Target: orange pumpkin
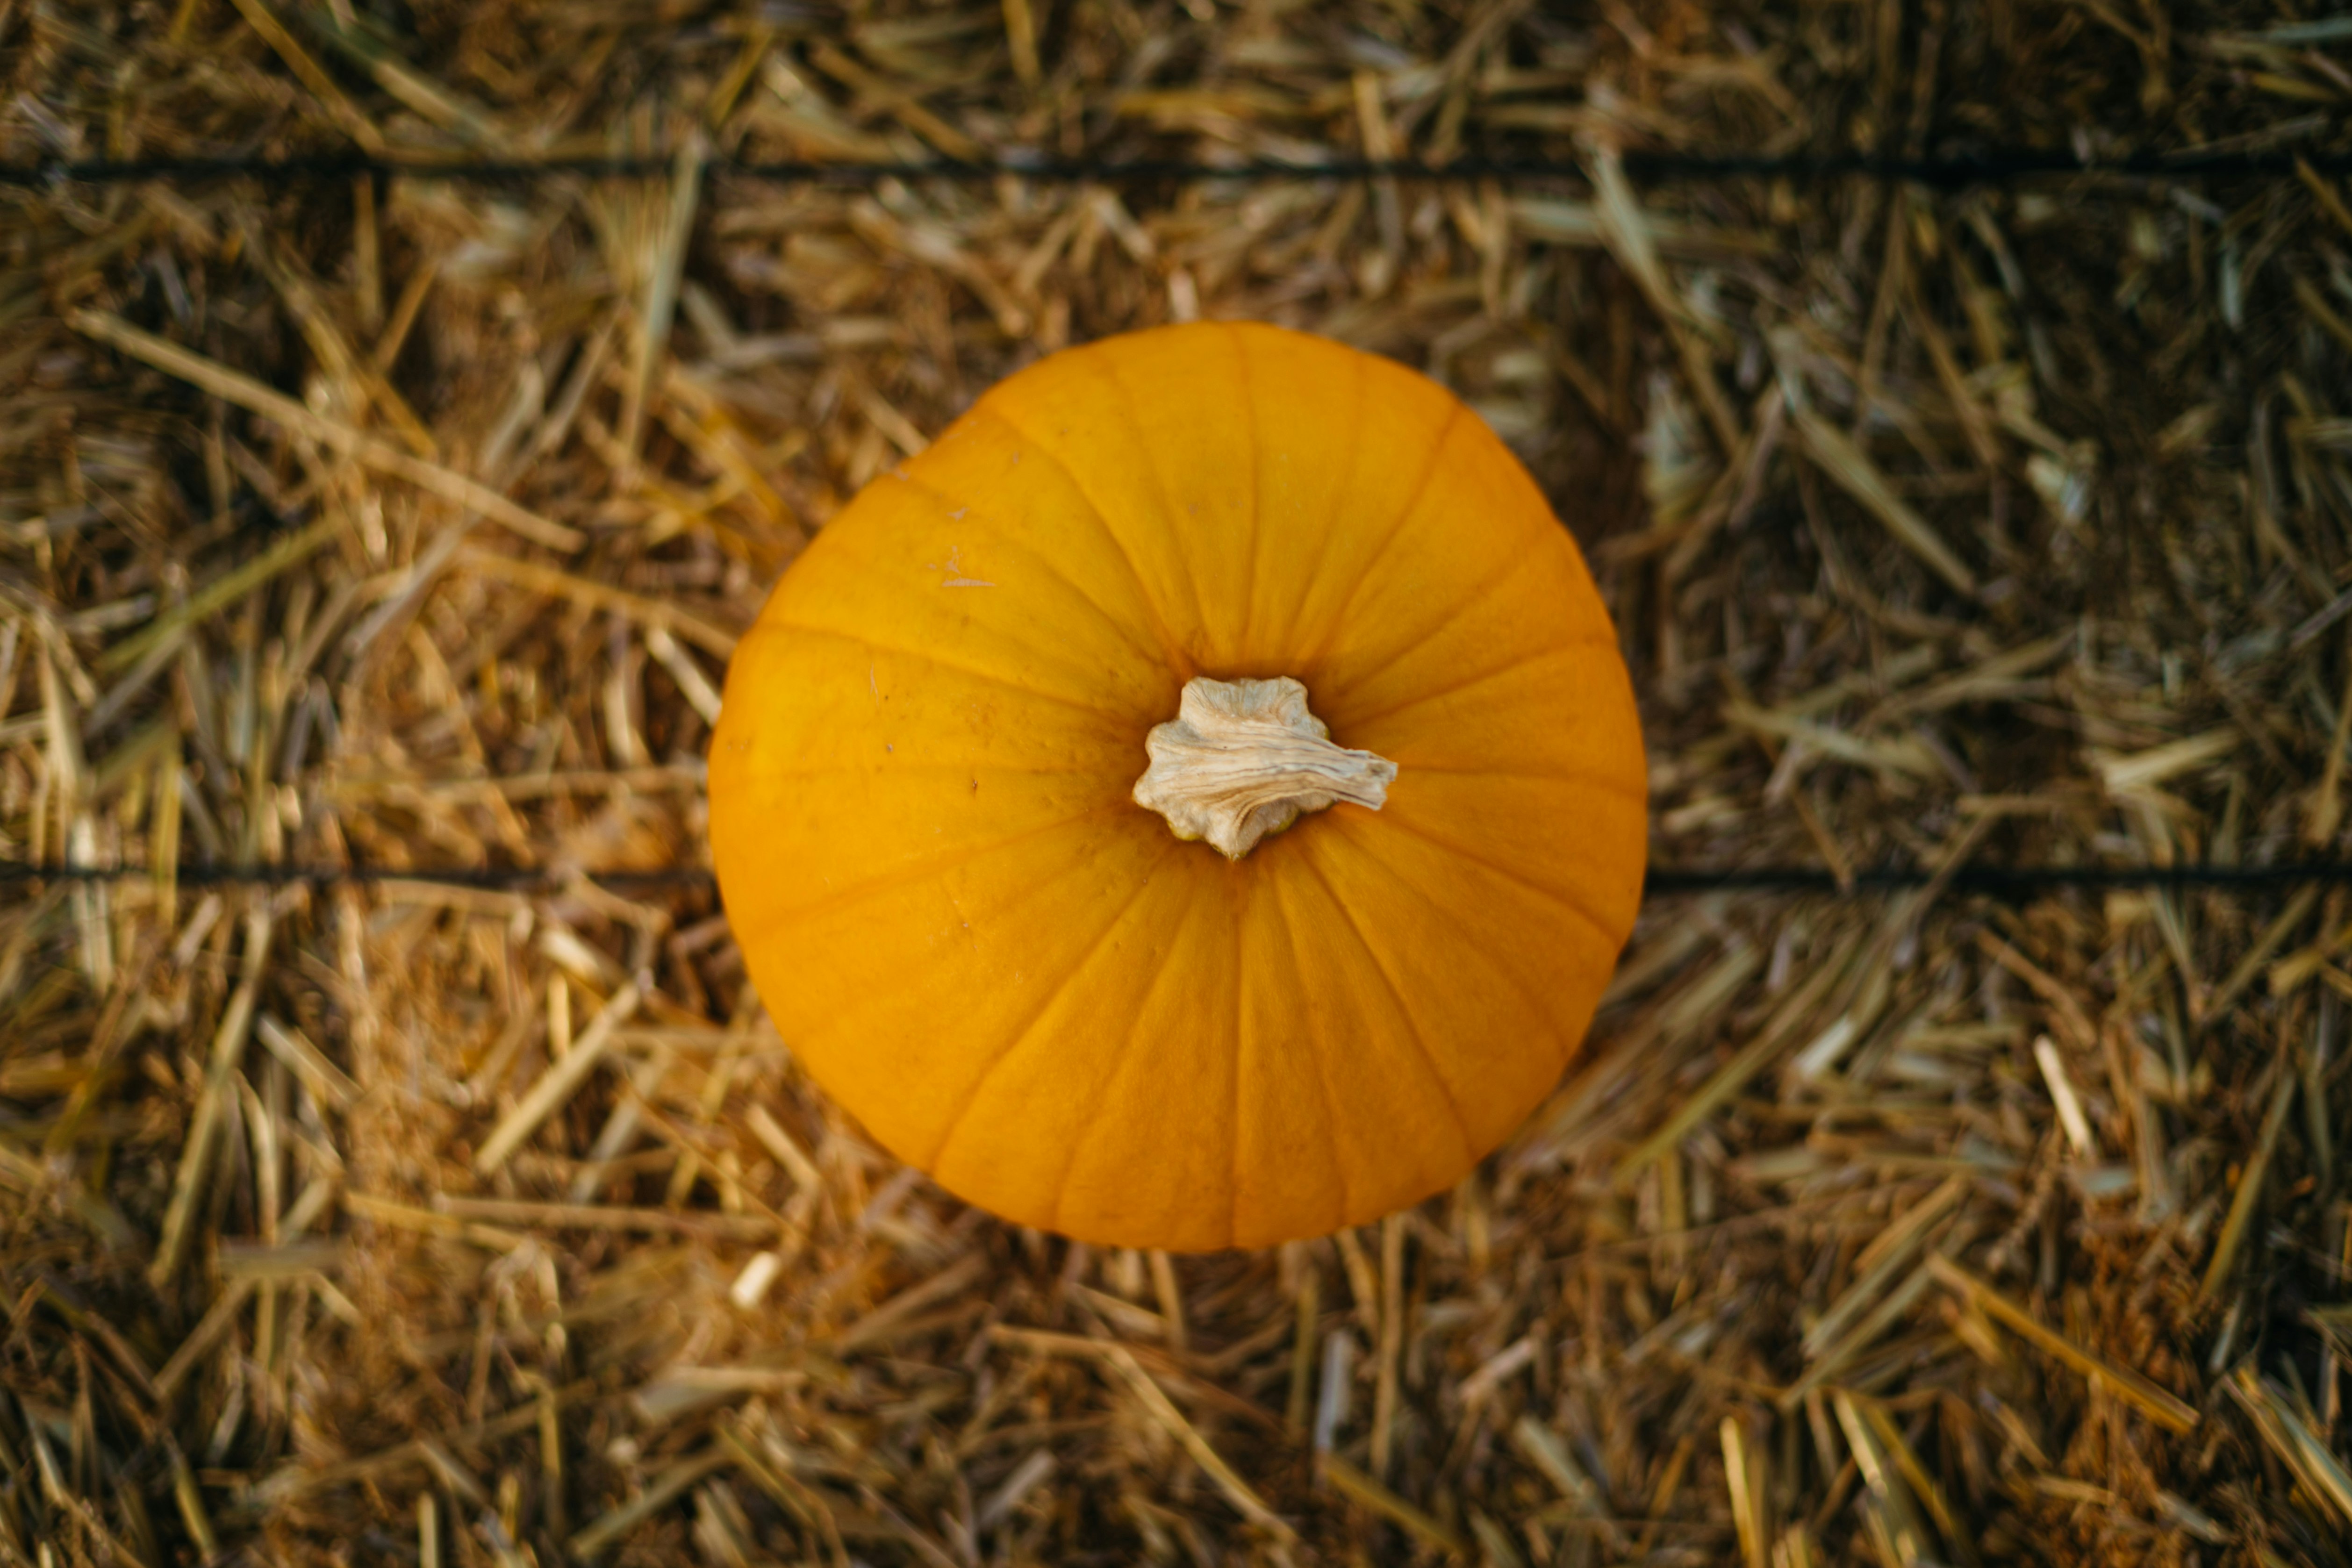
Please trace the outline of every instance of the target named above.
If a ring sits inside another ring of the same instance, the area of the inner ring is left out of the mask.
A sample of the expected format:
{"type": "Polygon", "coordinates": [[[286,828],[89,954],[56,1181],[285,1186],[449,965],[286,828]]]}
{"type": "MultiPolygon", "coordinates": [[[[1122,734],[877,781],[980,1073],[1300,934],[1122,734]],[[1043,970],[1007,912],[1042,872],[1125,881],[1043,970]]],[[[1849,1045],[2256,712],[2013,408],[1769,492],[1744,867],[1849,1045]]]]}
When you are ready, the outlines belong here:
{"type": "Polygon", "coordinates": [[[1056,354],[998,383],[920,455],[868,486],[787,572],[734,658],[710,756],[711,842],[727,909],[758,994],[812,1075],[893,1153],[1000,1217],[1095,1242],[1191,1250],[1267,1244],[1364,1222],[1455,1184],[1546,1095],[1578,1047],[1635,915],[1646,853],[1644,750],[1614,632],[1577,549],[1518,462],[1460,401],[1408,369],[1318,338],[1258,325],[1196,324],[1138,332],[1056,354]]]}

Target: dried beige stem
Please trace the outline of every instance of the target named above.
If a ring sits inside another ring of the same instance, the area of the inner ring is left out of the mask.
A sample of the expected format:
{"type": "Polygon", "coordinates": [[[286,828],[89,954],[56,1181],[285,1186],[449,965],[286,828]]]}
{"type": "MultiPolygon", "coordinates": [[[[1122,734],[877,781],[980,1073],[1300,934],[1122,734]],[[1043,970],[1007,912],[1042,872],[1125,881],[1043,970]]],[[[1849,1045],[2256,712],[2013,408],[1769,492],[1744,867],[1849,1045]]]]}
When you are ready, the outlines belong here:
{"type": "Polygon", "coordinates": [[[1150,765],[1133,789],[1135,801],[1163,815],[1179,839],[1204,839],[1231,859],[1243,857],[1265,835],[1286,829],[1298,816],[1345,800],[1379,810],[1398,771],[1396,765],[1369,751],[1346,749],[1330,742],[1327,727],[1308,711],[1307,689],[1296,679],[1221,681],[1197,676],[1184,687],[1178,719],[1154,727],[1146,741],[1150,765]]]}

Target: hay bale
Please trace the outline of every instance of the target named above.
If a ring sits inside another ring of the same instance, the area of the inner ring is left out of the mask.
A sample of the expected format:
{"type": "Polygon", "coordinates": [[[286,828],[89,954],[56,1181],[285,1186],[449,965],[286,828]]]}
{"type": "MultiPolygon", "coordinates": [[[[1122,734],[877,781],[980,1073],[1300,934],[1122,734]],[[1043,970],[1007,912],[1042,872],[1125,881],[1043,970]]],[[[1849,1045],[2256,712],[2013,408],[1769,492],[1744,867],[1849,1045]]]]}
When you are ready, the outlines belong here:
{"type": "Polygon", "coordinates": [[[2342,852],[2352,558],[2352,215],[2340,180],[2345,27],[2065,5],[1550,9],[991,4],[944,10],[452,0],[434,7],[0,0],[0,162],[275,159],[290,172],[16,179],[0,194],[0,1556],[43,1561],[816,1562],[1925,1561],[2336,1562],[2352,1511],[2341,1423],[2352,1239],[2336,1164],[2352,913],[2334,883],[2264,873],[2342,852]],[[769,583],[842,501],[1008,371],[1069,340],[1214,315],[1280,320],[1402,358],[1461,392],[1527,459],[1592,557],[1643,691],[1656,807],[1660,883],[1580,1064],[1518,1136],[1454,1193],[1376,1228],[1261,1256],[1107,1255],[995,1225],[881,1156],[809,1086],[751,995],[702,867],[700,760],[727,653],[769,583]],[[1612,152],[2010,162],[2016,178],[1947,185],[1842,173],[1696,177],[1612,152]],[[772,179],[751,164],[1158,159],[1183,174],[772,179]],[[1237,164],[1553,160],[1544,176],[1216,176],[1237,164]],[[2032,173],[2064,152],[2241,160],[2180,177],[2032,173]],[[418,163],[587,159],[608,168],[456,178],[418,163]]]}

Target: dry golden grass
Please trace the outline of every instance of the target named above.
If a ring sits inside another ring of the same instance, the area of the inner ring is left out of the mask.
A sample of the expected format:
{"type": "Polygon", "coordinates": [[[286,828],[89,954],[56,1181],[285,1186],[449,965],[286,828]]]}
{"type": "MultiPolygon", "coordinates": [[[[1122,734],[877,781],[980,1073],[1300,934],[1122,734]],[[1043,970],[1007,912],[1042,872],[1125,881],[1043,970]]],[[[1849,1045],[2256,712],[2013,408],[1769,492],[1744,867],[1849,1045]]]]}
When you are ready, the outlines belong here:
{"type": "Polygon", "coordinates": [[[2042,177],[1941,191],[1866,178],[1636,181],[1612,150],[1964,155],[1999,149],[2341,154],[2352,26],[2249,5],[1872,0],[1821,6],[1022,0],[950,7],[589,0],[0,0],[0,161],[362,153],[402,159],[648,156],[649,178],[191,178],[0,190],[0,1561],[48,1563],[2346,1563],[2352,1521],[2342,1390],[2352,1335],[2340,1025],[2352,916],[2341,885],[1970,892],[1972,866],[2263,866],[2341,853],[2352,712],[2352,206],[2336,179],[2042,177]],[[1644,695],[1662,866],[1917,867],[1923,886],[1654,896],[1582,1064],[1517,1137],[1451,1196],[1367,1230],[1264,1255],[1107,1255],[995,1225],[880,1155],[808,1085],[750,993],[701,867],[701,756],[729,650],[771,580],[843,500],[1009,370],[1065,342],[1192,315],[1266,318],[1402,358],[1460,391],[1527,459],[1592,557],[1644,695]],[[728,161],[1015,156],[1187,159],[1549,156],[1580,171],[1556,179],[761,182],[728,161]]]}

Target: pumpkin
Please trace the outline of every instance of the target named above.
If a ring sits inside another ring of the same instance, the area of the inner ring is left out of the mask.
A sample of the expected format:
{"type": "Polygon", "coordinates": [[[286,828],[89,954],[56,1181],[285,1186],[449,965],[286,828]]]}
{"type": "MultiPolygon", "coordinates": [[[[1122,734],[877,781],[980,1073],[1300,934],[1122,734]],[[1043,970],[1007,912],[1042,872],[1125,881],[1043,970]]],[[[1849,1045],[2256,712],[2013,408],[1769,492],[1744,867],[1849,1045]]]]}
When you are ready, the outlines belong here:
{"type": "Polygon", "coordinates": [[[860,491],[784,574],[731,663],[709,759],[710,837],[719,886],[751,980],[783,1037],[814,1079],[894,1154],[999,1217],[1090,1242],[1187,1250],[1271,1244],[1368,1221],[1454,1185],[1550,1091],[1581,1039],[1636,913],[1645,858],[1645,758],[1618,640],[1577,548],[1520,464],[1462,402],[1411,370],[1319,338],[1265,326],[1203,322],[1140,331],[1054,354],[997,383],[924,452],[860,491]]]}

